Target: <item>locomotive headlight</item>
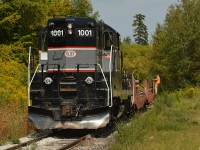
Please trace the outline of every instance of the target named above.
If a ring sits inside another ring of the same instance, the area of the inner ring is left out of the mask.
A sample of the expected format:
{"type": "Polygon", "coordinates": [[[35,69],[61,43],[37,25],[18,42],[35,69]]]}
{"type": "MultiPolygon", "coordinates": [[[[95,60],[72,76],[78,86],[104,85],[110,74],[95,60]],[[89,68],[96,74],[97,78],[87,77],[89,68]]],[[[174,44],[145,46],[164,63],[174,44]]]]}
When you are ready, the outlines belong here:
{"type": "Polygon", "coordinates": [[[72,27],[72,23],[69,23],[67,26],[68,29],[72,29],[73,25],[72,27]]]}
{"type": "Polygon", "coordinates": [[[87,84],[92,84],[94,80],[92,77],[87,77],[85,81],[87,84]]]}
{"type": "Polygon", "coordinates": [[[45,84],[49,85],[54,81],[49,77],[48,77],[44,80],[45,84]]]}

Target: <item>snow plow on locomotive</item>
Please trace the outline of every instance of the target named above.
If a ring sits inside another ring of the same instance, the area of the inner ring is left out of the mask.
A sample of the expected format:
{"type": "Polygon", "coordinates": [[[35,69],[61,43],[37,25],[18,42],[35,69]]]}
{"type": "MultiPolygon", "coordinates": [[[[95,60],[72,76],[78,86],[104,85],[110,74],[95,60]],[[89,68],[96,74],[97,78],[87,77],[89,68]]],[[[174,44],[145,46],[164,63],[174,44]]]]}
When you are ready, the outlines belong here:
{"type": "MultiPolygon", "coordinates": [[[[125,107],[123,100],[123,88],[122,83],[124,78],[123,71],[123,58],[119,46],[119,33],[117,32],[111,27],[104,23],[91,18],[70,16],[66,18],[59,18],[49,19],[45,28],[39,33],[39,62],[36,64],[32,49],[29,50],[29,85],[28,89],[29,93],[29,102],[28,113],[30,122],[38,129],[96,129],[105,127],[113,119],[120,117],[126,110],[131,111],[125,107]]],[[[132,83],[132,88],[126,89],[126,98],[132,106],[134,101],[133,85],[132,83]]]]}

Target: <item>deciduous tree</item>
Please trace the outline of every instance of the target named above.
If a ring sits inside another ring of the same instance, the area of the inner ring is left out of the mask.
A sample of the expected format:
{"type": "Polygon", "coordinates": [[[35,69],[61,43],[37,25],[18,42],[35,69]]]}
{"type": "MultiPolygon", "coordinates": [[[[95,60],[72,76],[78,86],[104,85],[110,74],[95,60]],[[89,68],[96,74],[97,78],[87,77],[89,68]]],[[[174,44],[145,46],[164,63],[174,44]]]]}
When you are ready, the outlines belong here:
{"type": "Polygon", "coordinates": [[[73,9],[72,14],[76,16],[88,17],[88,16],[90,17],[97,18],[99,17],[99,13],[97,11],[93,12],[93,8],[90,0],[72,0],[72,1],[74,5],[73,9]]]}
{"type": "Polygon", "coordinates": [[[170,6],[169,10],[166,16],[165,22],[162,26],[158,26],[154,36],[153,37],[154,54],[153,58],[155,62],[155,65],[160,67],[155,67],[154,70],[160,72],[163,79],[163,83],[168,89],[172,89],[181,87],[185,87],[188,84],[198,84],[200,81],[200,62],[199,58],[200,50],[200,42],[199,44],[200,38],[200,0],[182,0],[181,2],[175,5],[170,6]]]}

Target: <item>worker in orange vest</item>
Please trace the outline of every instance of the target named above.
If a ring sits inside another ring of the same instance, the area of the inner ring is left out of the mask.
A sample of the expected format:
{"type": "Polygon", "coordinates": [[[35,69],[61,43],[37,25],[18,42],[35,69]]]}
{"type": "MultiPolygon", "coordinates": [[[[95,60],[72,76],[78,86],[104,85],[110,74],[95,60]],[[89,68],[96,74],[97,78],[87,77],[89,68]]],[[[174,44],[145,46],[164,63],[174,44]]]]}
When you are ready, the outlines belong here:
{"type": "Polygon", "coordinates": [[[158,75],[157,75],[155,80],[154,78],[155,84],[155,93],[157,96],[158,90],[158,86],[160,83],[160,76],[158,75]]]}

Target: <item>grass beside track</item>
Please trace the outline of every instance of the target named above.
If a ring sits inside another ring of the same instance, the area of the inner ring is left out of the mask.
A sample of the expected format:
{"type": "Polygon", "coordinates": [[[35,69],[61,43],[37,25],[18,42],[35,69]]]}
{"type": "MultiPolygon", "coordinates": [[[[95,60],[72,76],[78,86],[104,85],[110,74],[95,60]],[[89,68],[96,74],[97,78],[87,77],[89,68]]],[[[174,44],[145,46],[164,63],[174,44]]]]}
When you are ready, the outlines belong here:
{"type": "Polygon", "coordinates": [[[0,145],[4,144],[6,141],[10,141],[16,144],[20,143],[19,142],[19,138],[28,134],[28,130],[27,115],[27,111],[28,110],[17,107],[20,105],[13,103],[8,105],[10,106],[8,107],[0,107],[0,128],[0,145]]]}
{"type": "Polygon", "coordinates": [[[165,93],[156,97],[153,105],[146,113],[136,114],[127,124],[122,123],[117,125],[119,134],[116,135],[114,144],[109,148],[112,150],[134,150],[132,149],[141,150],[153,150],[157,149],[162,150],[167,150],[171,149],[176,150],[194,150],[200,149],[200,113],[200,89],[195,87],[196,88],[189,88],[172,93],[165,93]]]}

